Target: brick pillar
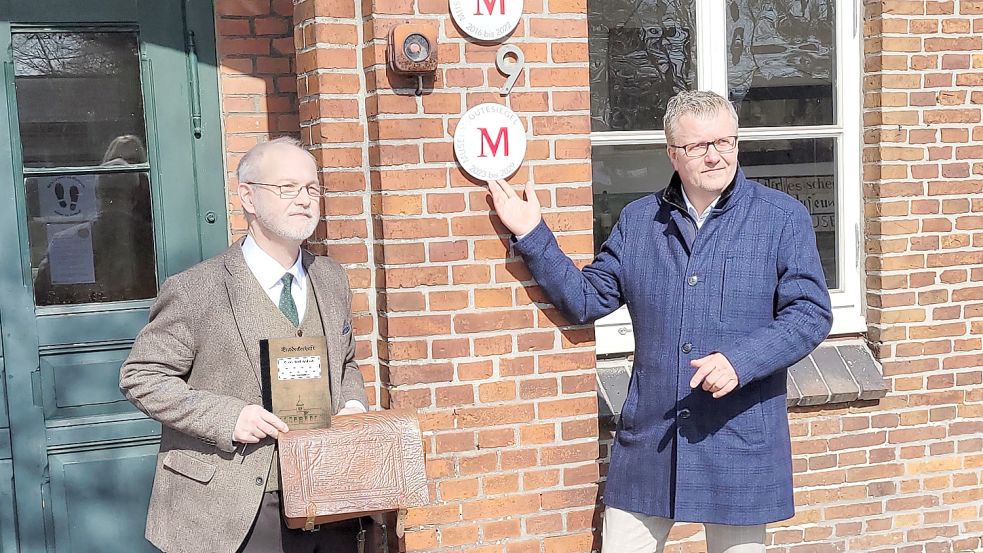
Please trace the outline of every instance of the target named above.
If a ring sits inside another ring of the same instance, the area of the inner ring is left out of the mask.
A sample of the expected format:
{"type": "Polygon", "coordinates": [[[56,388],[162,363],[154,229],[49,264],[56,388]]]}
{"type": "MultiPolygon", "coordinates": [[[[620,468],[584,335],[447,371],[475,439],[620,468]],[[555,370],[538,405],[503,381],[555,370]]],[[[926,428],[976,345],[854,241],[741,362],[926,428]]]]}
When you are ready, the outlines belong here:
{"type": "MultiPolygon", "coordinates": [[[[574,553],[591,550],[597,488],[597,436],[593,336],[591,328],[571,328],[546,302],[520,260],[510,254],[505,230],[492,212],[486,187],[465,177],[453,163],[452,138],[456,122],[467,108],[481,102],[508,102],[522,117],[529,136],[528,160],[512,182],[534,181],[563,249],[585,263],[592,255],[586,6],[581,2],[526,1],[524,18],[509,41],[523,48],[528,66],[508,101],[497,94],[505,79],[493,65],[498,45],[480,45],[463,37],[450,18],[445,0],[351,2],[303,0],[294,5],[302,136],[323,161],[325,185],[336,193],[326,200],[327,219],[319,237],[324,250],[347,264],[363,315],[360,336],[371,337],[376,320],[381,406],[421,410],[434,504],[408,512],[402,548],[407,551],[459,551],[461,546],[480,546],[469,551],[574,553]],[[385,64],[386,37],[393,23],[429,22],[439,29],[441,67],[422,98],[414,95],[415,82],[388,74],[385,64]]],[[[368,377],[376,354],[367,346],[362,351],[368,377]]]]}
{"type": "MultiPolygon", "coordinates": [[[[463,176],[453,161],[452,136],[458,119],[468,107],[481,102],[506,102],[497,92],[505,79],[493,66],[498,45],[480,45],[464,38],[448,16],[446,2],[421,0],[420,5],[382,0],[360,4],[306,0],[295,4],[298,87],[302,136],[323,163],[324,184],[334,192],[326,201],[326,222],[317,239],[323,249],[348,266],[361,315],[360,336],[372,338],[376,320],[380,388],[381,406],[421,410],[434,504],[408,512],[403,547],[406,551],[448,551],[464,545],[483,545],[475,551],[590,551],[597,490],[597,438],[592,329],[570,328],[547,304],[520,261],[510,255],[506,233],[491,211],[486,187],[463,176]],[[429,22],[440,30],[440,69],[423,97],[413,95],[414,82],[388,74],[385,65],[386,38],[392,25],[406,21],[429,22]]],[[[589,104],[585,5],[553,2],[552,14],[542,2],[531,1],[511,42],[523,47],[528,67],[509,100],[529,131],[528,162],[512,180],[518,184],[533,179],[564,249],[585,263],[592,254],[589,148],[589,104]]],[[[367,364],[363,372],[375,378],[375,353],[367,343],[360,353],[367,364]]]]}
{"type": "Polygon", "coordinates": [[[881,360],[890,391],[869,419],[851,420],[850,431],[863,433],[873,445],[883,446],[876,468],[858,482],[879,479],[847,515],[859,523],[868,516],[879,517],[853,529],[866,535],[847,549],[874,549],[900,543],[931,548],[943,545],[954,550],[976,550],[980,547],[979,496],[983,420],[983,263],[983,159],[981,115],[983,72],[983,6],[978,2],[866,1],[864,128],[864,200],[869,340],[881,360]],[[867,508],[885,494],[889,496],[882,510],[867,508]]]}
{"type": "Polygon", "coordinates": [[[234,237],[245,233],[246,225],[236,194],[235,170],[242,155],[258,142],[282,135],[296,135],[298,131],[296,90],[296,78],[293,66],[293,8],[290,0],[217,0],[215,7],[218,57],[220,68],[221,105],[224,125],[227,177],[230,205],[230,231],[234,237]]]}
{"type": "Polygon", "coordinates": [[[346,267],[353,294],[353,325],[357,340],[356,355],[365,380],[370,403],[377,406],[379,402],[378,369],[375,350],[376,327],[373,265],[370,261],[371,232],[368,183],[366,167],[367,157],[365,111],[362,100],[364,93],[364,77],[361,68],[362,20],[358,3],[341,0],[296,0],[294,4],[294,45],[296,49],[297,83],[301,139],[316,157],[321,168],[321,184],[331,192],[322,202],[323,221],[308,244],[314,253],[329,255],[346,267]]]}

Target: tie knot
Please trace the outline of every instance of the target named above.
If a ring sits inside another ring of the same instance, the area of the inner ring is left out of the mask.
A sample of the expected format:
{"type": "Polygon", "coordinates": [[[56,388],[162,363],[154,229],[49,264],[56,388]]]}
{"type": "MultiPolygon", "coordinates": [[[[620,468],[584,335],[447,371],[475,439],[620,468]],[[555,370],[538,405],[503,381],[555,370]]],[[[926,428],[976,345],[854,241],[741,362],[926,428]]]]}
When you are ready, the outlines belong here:
{"type": "Polygon", "coordinates": [[[292,273],[287,272],[281,279],[282,284],[285,288],[290,289],[292,282],[294,278],[292,273]]]}

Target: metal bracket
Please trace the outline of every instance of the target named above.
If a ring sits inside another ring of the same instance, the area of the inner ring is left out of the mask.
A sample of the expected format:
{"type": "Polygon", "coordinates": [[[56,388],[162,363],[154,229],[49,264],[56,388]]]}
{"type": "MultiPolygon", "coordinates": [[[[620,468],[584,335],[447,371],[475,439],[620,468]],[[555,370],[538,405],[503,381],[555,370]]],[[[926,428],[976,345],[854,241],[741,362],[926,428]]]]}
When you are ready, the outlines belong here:
{"type": "Polygon", "coordinates": [[[306,508],[306,517],[305,524],[303,529],[306,531],[311,532],[315,530],[316,506],[313,502],[309,502],[306,508]]]}

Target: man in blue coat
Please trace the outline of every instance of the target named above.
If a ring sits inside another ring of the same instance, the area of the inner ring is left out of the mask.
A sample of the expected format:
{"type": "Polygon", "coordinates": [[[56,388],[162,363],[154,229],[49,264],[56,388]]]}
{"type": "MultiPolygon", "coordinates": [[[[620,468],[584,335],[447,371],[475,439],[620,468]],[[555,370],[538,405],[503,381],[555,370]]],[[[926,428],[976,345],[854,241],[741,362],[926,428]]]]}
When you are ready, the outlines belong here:
{"type": "Polygon", "coordinates": [[[673,174],[666,189],[627,205],[596,259],[581,271],[562,253],[544,221],[532,185],[526,184],[524,200],[504,181],[491,181],[490,188],[498,216],[517,238],[513,245],[553,303],[575,324],[589,323],[627,304],[636,337],[635,357],[629,389],[612,450],[604,500],[603,553],[661,552],[674,521],[704,522],[709,552],[743,553],[764,552],[765,524],[793,517],[792,466],[786,407],[786,369],[809,353],[827,337],[833,316],[809,213],[796,199],[746,179],[737,162],[738,116],[727,99],[708,91],[682,92],[669,102],[664,120],[673,174]]]}

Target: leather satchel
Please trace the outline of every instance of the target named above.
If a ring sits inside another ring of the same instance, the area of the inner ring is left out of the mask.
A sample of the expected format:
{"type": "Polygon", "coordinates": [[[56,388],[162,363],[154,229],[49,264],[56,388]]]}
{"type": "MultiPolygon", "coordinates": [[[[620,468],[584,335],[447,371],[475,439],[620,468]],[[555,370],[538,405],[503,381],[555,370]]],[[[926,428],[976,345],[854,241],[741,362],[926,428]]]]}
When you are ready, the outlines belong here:
{"type": "Polygon", "coordinates": [[[288,528],[313,530],[317,525],[423,505],[430,501],[419,421],[415,412],[391,410],[333,417],[331,428],[299,430],[279,434],[278,445],[283,513],[288,528]]]}

